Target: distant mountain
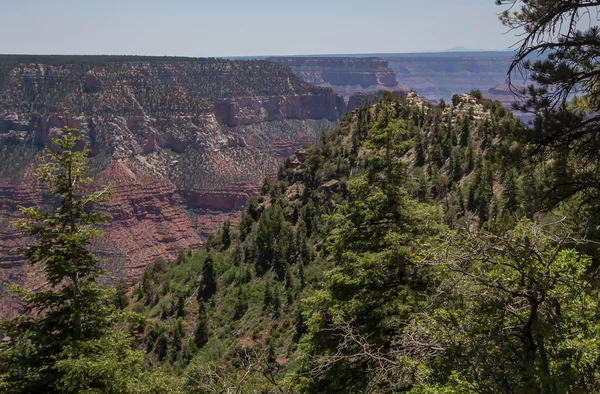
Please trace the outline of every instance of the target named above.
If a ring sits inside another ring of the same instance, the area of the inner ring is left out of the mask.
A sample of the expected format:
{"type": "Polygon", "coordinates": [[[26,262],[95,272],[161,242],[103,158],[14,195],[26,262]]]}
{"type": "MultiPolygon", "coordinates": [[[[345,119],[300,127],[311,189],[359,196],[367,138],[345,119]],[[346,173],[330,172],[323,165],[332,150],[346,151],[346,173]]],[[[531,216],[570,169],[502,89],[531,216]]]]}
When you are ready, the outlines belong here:
{"type": "Polygon", "coordinates": [[[463,46],[457,46],[450,49],[445,50],[444,52],[486,52],[486,50],[480,49],[470,49],[463,46]]]}

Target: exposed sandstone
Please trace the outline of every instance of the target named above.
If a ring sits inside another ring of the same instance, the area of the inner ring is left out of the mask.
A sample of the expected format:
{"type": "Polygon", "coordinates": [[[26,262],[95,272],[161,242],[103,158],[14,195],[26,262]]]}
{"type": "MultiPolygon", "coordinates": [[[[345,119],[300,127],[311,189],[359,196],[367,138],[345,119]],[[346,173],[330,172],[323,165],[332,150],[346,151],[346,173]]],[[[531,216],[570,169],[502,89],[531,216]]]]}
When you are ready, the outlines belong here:
{"type": "MultiPolygon", "coordinates": [[[[100,207],[114,218],[103,229],[106,235],[92,246],[106,261],[109,281],[121,278],[134,279],[156,258],[174,260],[180,249],[200,247],[203,237],[221,227],[225,220],[237,221],[237,214],[249,197],[257,192],[264,176],[274,176],[282,159],[307,142],[314,142],[322,129],[330,127],[345,111],[345,102],[331,90],[312,86],[299,79],[287,67],[264,61],[241,62],[197,59],[171,60],[157,59],[113,60],[108,61],[78,62],[61,64],[23,63],[0,67],[0,144],[7,148],[6,161],[0,162],[0,245],[0,281],[25,284],[29,289],[43,286],[37,273],[26,266],[21,258],[9,253],[12,248],[26,242],[8,222],[18,217],[17,205],[32,206],[51,201],[34,181],[35,155],[23,156],[22,152],[33,152],[43,147],[52,147],[51,138],[61,133],[65,123],[64,110],[68,108],[71,114],[69,126],[78,128],[92,148],[93,156],[91,162],[96,185],[111,182],[115,197],[100,207]],[[17,159],[19,166],[10,164],[17,159]]],[[[0,308],[0,314],[5,315],[10,308],[0,308]]]]}

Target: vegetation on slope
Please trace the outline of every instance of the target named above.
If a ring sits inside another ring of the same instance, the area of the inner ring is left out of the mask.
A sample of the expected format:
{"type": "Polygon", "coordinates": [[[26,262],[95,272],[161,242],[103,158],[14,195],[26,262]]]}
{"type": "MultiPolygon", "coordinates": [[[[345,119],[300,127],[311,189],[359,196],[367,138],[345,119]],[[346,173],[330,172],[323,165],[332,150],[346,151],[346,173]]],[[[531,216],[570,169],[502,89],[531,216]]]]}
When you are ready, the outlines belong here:
{"type": "MultiPolygon", "coordinates": [[[[462,379],[478,380],[480,387],[525,387],[547,377],[517,375],[510,369],[490,377],[472,369],[470,359],[481,358],[482,367],[497,368],[498,360],[479,353],[478,341],[488,341],[518,369],[526,359],[535,371],[540,353],[522,354],[510,337],[524,337],[522,323],[527,312],[540,316],[540,325],[530,329],[533,335],[548,335],[558,339],[574,333],[544,331],[556,323],[553,311],[537,307],[547,301],[535,300],[535,309],[521,308],[531,290],[555,294],[553,301],[563,310],[575,308],[574,297],[585,295],[590,301],[578,306],[594,314],[594,293],[584,278],[591,261],[574,251],[555,256],[559,235],[552,235],[542,223],[552,221],[557,212],[542,215],[536,204],[542,199],[543,175],[535,175],[527,163],[513,164],[523,148],[512,136],[526,127],[503,109],[474,92],[472,96],[457,97],[453,108],[414,105],[412,100],[390,94],[373,107],[363,107],[345,117],[339,128],[323,135],[318,146],[300,152],[286,162],[277,181],[265,181],[261,198],[251,201],[236,230],[228,226],[208,242],[206,248],[191,255],[184,253],[172,268],[158,262],[133,289],[134,310],[144,313],[151,320],[144,339],[152,358],[171,365],[188,377],[212,371],[213,379],[204,380],[205,389],[222,380],[233,386],[248,372],[263,383],[252,382],[253,392],[329,392],[409,390],[441,390],[442,385],[464,390],[462,379]],[[513,330],[513,334],[499,338],[497,334],[477,338],[475,330],[494,323],[498,330],[513,330]],[[491,311],[478,322],[470,321],[471,308],[491,311]],[[512,323],[502,322],[509,310],[517,315],[512,323]],[[459,328],[467,333],[461,341],[451,333],[459,328]],[[466,357],[462,371],[451,362],[466,357]],[[515,279],[499,290],[496,281],[515,279]],[[553,283],[568,280],[572,284],[557,288],[553,283]],[[538,253],[543,262],[528,259],[531,253],[538,253]],[[524,215],[536,220],[539,226],[522,219],[524,215]],[[516,227],[515,231],[504,236],[504,229],[516,227]],[[553,278],[539,283],[540,275],[553,278]],[[414,337],[415,332],[423,337],[421,342],[414,337]],[[515,293],[507,298],[503,291],[515,293]]],[[[590,338],[596,327],[584,318],[574,331],[590,338]]],[[[582,356],[592,350],[571,349],[582,356]]],[[[557,349],[571,346],[554,342],[557,349]]]]}

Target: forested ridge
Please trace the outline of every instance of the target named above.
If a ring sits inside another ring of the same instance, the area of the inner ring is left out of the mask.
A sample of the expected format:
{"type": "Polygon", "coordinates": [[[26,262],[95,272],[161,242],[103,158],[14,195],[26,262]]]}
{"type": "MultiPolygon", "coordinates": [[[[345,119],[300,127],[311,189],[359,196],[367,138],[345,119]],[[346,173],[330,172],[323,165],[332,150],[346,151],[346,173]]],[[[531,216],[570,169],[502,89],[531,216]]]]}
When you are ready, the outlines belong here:
{"type": "Polygon", "coordinates": [[[514,67],[533,50],[550,51],[543,60],[525,64],[536,84],[520,92],[525,99],[519,109],[535,111],[537,120],[526,126],[499,104],[483,98],[479,91],[454,96],[450,104],[429,105],[412,93],[407,96],[385,93],[378,102],[346,114],[338,127],[322,134],[317,145],[300,150],[281,167],[277,180],[265,179],[260,196],[249,201],[237,226],[227,223],[198,250],[182,250],[176,262],[155,261],[137,283],[118,283],[113,290],[102,286],[99,261],[85,248],[98,235],[95,225],[109,219],[93,210],[95,204],[110,196],[109,188],[91,193],[85,186],[86,151],[74,152],[77,134],[67,127],[55,140],[57,151],[47,151],[37,175],[61,200],[59,208],[49,213],[37,207],[21,208],[25,218],[17,224],[22,233],[38,238],[36,246],[20,251],[47,276],[49,287],[38,293],[15,287],[11,290],[23,300],[27,313],[2,325],[4,340],[0,346],[0,392],[185,393],[600,393],[600,325],[597,271],[599,266],[598,167],[596,64],[586,56],[590,49],[600,47],[597,27],[583,34],[574,29],[553,42],[554,26],[592,3],[563,1],[559,10],[550,2],[522,2],[519,9],[501,16],[508,27],[529,26],[514,67]]]}

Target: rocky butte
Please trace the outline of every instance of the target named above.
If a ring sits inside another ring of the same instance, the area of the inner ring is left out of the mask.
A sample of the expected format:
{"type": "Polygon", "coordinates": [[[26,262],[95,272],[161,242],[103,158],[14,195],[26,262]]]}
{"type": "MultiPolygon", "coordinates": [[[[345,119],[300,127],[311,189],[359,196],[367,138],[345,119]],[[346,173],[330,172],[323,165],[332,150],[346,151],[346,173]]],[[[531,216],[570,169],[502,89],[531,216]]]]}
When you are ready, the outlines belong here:
{"type": "Polygon", "coordinates": [[[342,96],[347,100],[356,93],[375,93],[382,90],[396,91],[406,93],[410,90],[398,82],[395,72],[388,66],[388,62],[382,58],[370,57],[365,58],[357,57],[274,57],[268,59],[289,67],[301,78],[307,82],[320,87],[329,87],[342,96]]]}
{"type": "Polygon", "coordinates": [[[321,130],[331,127],[346,110],[345,101],[331,89],[313,86],[300,79],[287,67],[269,61],[233,61],[213,59],[113,57],[1,56],[0,61],[0,282],[18,282],[32,289],[44,284],[9,250],[28,241],[19,237],[9,222],[18,216],[17,205],[51,204],[35,181],[32,173],[43,147],[53,148],[51,140],[65,126],[64,109],[71,112],[70,126],[81,129],[93,149],[90,172],[98,184],[111,182],[115,197],[102,208],[114,218],[105,228],[106,236],[94,247],[106,260],[113,278],[135,278],[156,258],[175,259],[180,249],[200,247],[203,236],[216,230],[228,219],[235,219],[235,214],[258,189],[264,176],[275,175],[281,158],[289,156],[304,143],[314,141],[321,130]]]}

